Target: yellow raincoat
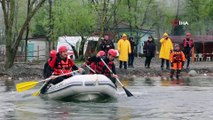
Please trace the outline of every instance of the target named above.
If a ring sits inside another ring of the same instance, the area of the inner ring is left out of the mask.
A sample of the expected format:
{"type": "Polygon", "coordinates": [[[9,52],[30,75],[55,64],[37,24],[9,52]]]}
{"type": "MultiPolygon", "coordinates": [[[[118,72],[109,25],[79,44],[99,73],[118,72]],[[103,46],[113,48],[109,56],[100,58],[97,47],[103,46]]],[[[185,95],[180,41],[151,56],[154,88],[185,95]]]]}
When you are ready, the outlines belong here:
{"type": "Polygon", "coordinates": [[[122,61],[128,61],[128,56],[131,52],[131,48],[129,40],[125,40],[121,39],[118,41],[117,47],[119,52],[119,60],[122,61]]]}
{"type": "Polygon", "coordinates": [[[172,49],[173,51],[173,46],[172,41],[169,37],[167,33],[164,33],[163,36],[163,38],[160,39],[161,47],[160,51],[159,58],[169,60],[170,58],[170,53],[172,49]],[[167,41],[164,37],[168,37],[167,41]]]}

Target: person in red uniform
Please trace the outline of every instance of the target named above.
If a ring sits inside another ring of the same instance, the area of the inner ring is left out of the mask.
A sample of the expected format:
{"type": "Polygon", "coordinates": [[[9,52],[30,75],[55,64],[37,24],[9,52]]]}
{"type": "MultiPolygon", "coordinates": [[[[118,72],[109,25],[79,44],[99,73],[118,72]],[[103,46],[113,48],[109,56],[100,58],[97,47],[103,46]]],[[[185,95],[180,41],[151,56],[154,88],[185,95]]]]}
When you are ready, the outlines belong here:
{"type": "Polygon", "coordinates": [[[186,37],[183,41],[183,43],[184,53],[187,60],[186,67],[187,71],[189,69],[190,59],[192,51],[193,46],[194,48],[194,43],[192,39],[191,38],[191,33],[188,32],[186,35],[186,37]]]}
{"type": "Polygon", "coordinates": [[[170,56],[171,68],[170,74],[170,78],[173,79],[173,76],[176,70],[176,78],[179,79],[179,75],[183,67],[184,61],[185,61],[185,57],[184,53],[180,50],[180,48],[179,44],[175,44],[175,47],[174,52],[173,50],[170,56]]]}
{"type": "Polygon", "coordinates": [[[51,76],[51,80],[41,89],[41,93],[45,93],[46,89],[50,83],[55,85],[56,84],[62,81],[67,78],[72,77],[71,72],[75,70],[79,70],[80,73],[82,73],[83,69],[77,67],[72,59],[68,58],[67,50],[68,52],[68,50],[66,46],[62,46],[60,47],[59,48],[58,53],[56,55],[49,63],[50,68],[53,69],[53,76],[51,76]],[[56,76],[62,75],[65,74],[66,74],[66,75],[59,77],[56,76]]]}
{"type": "Polygon", "coordinates": [[[51,76],[53,72],[53,68],[52,70],[49,65],[50,61],[52,61],[52,59],[56,56],[57,52],[56,50],[51,50],[50,52],[48,61],[44,64],[43,75],[44,78],[47,78],[51,76]]]}
{"type": "Polygon", "coordinates": [[[115,56],[116,58],[117,53],[114,49],[110,49],[108,52],[107,57],[106,56],[103,60],[112,71],[114,73],[110,73],[110,72],[103,62],[100,60],[103,59],[99,57],[95,59],[91,60],[91,62],[95,62],[96,63],[96,67],[95,72],[98,74],[103,74],[109,78],[109,80],[110,78],[112,82],[116,85],[116,79],[114,79],[118,77],[116,74],[115,66],[114,61],[115,56]]]}
{"type": "MultiPolygon", "coordinates": [[[[97,54],[97,55],[91,57],[87,59],[87,61],[83,64],[86,64],[89,65],[92,70],[96,71],[96,65],[97,67],[96,62],[93,61],[97,61],[98,58],[99,60],[100,56],[103,60],[105,56],[105,52],[103,51],[99,51],[97,54]]],[[[90,74],[96,74],[94,72],[90,70],[90,74]]],[[[83,65],[85,66],[87,65],[83,65]]]]}

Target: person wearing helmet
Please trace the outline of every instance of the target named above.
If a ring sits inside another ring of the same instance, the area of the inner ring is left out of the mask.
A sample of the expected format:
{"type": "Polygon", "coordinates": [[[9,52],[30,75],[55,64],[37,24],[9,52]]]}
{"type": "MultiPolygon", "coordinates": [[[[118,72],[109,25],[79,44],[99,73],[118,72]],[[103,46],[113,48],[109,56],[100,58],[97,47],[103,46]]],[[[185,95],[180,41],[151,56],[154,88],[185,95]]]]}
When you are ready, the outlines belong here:
{"type": "Polygon", "coordinates": [[[95,70],[96,74],[103,74],[109,78],[110,78],[112,82],[116,85],[116,80],[115,78],[119,77],[116,74],[115,66],[114,62],[114,58],[117,56],[117,52],[113,49],[110,49],[108,52],[107,57],[103,58],[99,57],[95,59],[91,59],[90,63],[91,62],[95,62],[96,64],[96,68],[95,70]],[[110,72],[103,62],[102,61],[101,59],[103,59],[103,60],[112,71],[114,73],[110,73],[110,72]]]}
{"type": "Polygon", "coordinates": [[[184,53],[180,50],[180,48],[179,44],[175,44],[174,51],[173,50],[170,56],[171,68],[170,74],[170,78],[173,79],[173,76],[176,70],[176,78],[179,79],[179,75],[182,69],[184,61],[185,61],[185,57],[184,53]]]}
{"type": "MultiPolygon", "coordinates": [[[[98,62],[101,57],[103,60],[106,55],[104,51],[99,51],[95,56],[89,57],[83,65],[84,66],[89,65],[90,66],[92,70],[96,71],[96,68],[97,64],[96,66],[97,60],[98,62]]],[[[90,74],[96,74],[94,72],[90,70],[90,74]]]]}
{"type": "Polygon", "coordinates": [[[183,43],[184,53],[187,60],[186,68],[188,71],[189,68],[190,60],[192,49],[194,46],[193,40],[191,38],[191,33],[187,32],[189,33],[186,33],[186,37],[183,41],[183,43]]]}
{"type": "Polygon", "coordinates": [[[112,40],[110,40],[108,35],[105,35],[103,40],[102,40],[100,45],[99,48],[100,51],[104,51],[107,55],[108,50],[110,49],[114,49],[115,48],[113,43],[112,40]]]}
{"type": "Polygon", "coordinates": [[[49,59],[48,60],[44,65],[43,73],[43,77],[46,78],[50,77],[52,75],[53,71],[50,67],[49,64],[54,57],[56,56],[57,52],[56,50],[51,50],[49,54],[49,59]]]}
{"type": "Polygon", "coordinates": [[[161,45],[159,57],[161,60],[161,69],[162,71],[164,67],[164,63],[166,60],[166,69],[169,70],[169,64],[170,54],[173,49],[173,47],[172,40],[170,39],[168,34],[166,33],[164,33],[162,38],[160,40],[161,45]]]}
{"type": "Polygon", "coordinates": [[[84,72],[83,71],[83,69],[77,67],[72,59],[68,58],[68,54],[67,52],[68,50],[66,46],[60,46],[58,50],[58,53],[56,55],[49,63],[50,68],[53,69],[53,76],[51,76],[51,80],[42,88],[41,93],[45,93],[46,89],[50,83],[55,85],[56,84],[62,81],[67,78],[71,77],[72,75],[68,73],[70,73],[74,70],[79,70],[80,73],[84,72]],[[56,76],[61,75],[63,74],[67,74],[65,75],[60,77],[56,77],[56,76]]]}
{"type": "Polygon", "coordinates": [[[117,46],[119,54],[119,59],[118,57],[119,61],[119,68],[121,69],[124,63],[124,69],[128,69],[127,68],[128,55],[131,54],[132,50],[131,52],[131,48],[129,40],[127,40],[127,35],[125,34],[123,34],[122,37],[118,42],[117,46]]]}

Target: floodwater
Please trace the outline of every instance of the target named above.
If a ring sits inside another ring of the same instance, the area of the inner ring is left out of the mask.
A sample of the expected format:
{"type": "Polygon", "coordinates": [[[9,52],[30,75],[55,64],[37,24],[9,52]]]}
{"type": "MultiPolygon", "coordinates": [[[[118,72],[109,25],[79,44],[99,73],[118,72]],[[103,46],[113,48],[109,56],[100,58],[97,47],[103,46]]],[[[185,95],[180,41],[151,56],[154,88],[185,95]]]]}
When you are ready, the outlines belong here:
{"type": "Polygon", "coordinates": [[[48,100],[43,99],[39,97],[34,97],[30,95],[37,89],[35,88],[18,94],[15,90],[15,85],[17,81],[8,81],[0,80],[0,120],[48,120],[52,119],[57,120],[213,120],[213,78],[209,77],[200,77],[198,78],[187,78],[180,80],[175,80],[171,81],[164,78],[139,78],[132,80],[121,80],[128,90],[134,94],[134,97],[127,97],[125,93],[122,88],[118,87],[118,95],[117,100],[114,100],[106,102],[68,102],[48,100]]]}

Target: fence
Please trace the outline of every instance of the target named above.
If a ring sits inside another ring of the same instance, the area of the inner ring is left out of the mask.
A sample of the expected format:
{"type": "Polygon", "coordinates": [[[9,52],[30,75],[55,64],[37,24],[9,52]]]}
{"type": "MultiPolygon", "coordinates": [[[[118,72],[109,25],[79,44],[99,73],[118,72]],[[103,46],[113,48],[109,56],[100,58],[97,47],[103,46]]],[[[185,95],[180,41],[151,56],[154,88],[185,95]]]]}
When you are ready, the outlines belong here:
{"type": "MultiPolygon", "coordinates": [[[[25,57],[25,52],[19,51],[18,50],[15,58],[15,62],[25,62],[25,59],[27,60],[27,62],[42,61],[47,59],[48,57],[48,55],[46,53],[46,49],[39,49],[38,47],[38,50],[31,51],[27,51],[27,55],[26,58],[25,57]]],[[[1,48],[0,46],[0,62],[3,62],[5,58],[6,50],[1,48]]]]}

